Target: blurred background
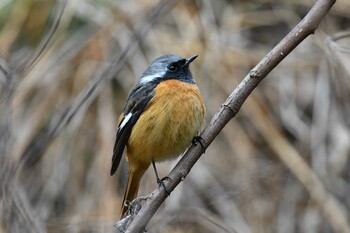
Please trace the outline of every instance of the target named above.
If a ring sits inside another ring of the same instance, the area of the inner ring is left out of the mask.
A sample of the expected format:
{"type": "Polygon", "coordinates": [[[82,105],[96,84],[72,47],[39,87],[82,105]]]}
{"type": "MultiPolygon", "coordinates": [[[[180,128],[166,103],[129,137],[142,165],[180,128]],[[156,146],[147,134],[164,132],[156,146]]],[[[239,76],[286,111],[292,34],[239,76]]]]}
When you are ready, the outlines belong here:
{"type": "MultiPolygon", "coordinates": [[[[70,1],[38,0],[0,0],[0,220],[0,232],[116,232],[112,224],[118,220],[127,176],[125,160],[115,176],[110,177],[109,172],[118,116],[122,110],[128,91],[153,59],[164,54],[176,54],[184,58],[198,53],[198,58],[190,67],[205,100],[207,109],[207,123],[240,81],[305,15],[315,2],[310,0],[277,1],[271,0],[239,1],[220,0],[186,1],[169,0],[165,1],[79,0],[70,1]]],[[[257,88],[244,104],[237,116],[225,127],[192,170],[186,180],[177,187],[148,225],[147,232],[167,232],[171,233],[192,232],[284,233],[293,232],[347,232],[350,206],[350,68],[350,33],[350,1],[339,0],[314,34],[301,43],[257,88]]],[[[149,169],[142,182],[139,194],[147,194],[157,187],[153,171],[149,169]]],[[[166,176],[177,161],[158,164],[160,176],[166,176]]]]}

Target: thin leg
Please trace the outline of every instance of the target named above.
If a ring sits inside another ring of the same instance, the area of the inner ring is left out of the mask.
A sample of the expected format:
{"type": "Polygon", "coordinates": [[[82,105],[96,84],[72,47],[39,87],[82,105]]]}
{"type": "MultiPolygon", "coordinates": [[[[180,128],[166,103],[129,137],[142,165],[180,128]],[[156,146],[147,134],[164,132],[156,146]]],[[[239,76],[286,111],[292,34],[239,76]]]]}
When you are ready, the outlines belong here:
{"type": "Polygon", "coordinates": [[[165,177],[161,179],[159,177],[156,167],[154,160],[152,160],[152,163],[156,177],[158,185],[163,187],[167,195],[170,196],[170,192],[167,190],[163,181],[165,179],[170,179],[169,177],[165,177]]]}
{"type": "Polygon", "coordinates": [[[156,176],[157,181],[158,185],[160,183],[160,179],[158,174],[154,160],[152,160],[152,163],[154,171],[156,176]]]}

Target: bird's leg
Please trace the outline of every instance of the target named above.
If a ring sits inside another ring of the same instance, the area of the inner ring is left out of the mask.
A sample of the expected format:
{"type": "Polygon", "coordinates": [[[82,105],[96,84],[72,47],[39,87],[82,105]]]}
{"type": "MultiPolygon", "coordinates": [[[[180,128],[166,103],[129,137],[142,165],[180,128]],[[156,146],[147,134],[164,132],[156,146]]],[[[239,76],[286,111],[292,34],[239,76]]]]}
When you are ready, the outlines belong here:
{"type": "Polygon", "coordinates": [[[192,144],[196,146],[197,146],[197,142],[201,145],[204,151],[203,153],[205,153],[206,149],[205,145],[206,143],[204,139],[200,136],[195,136],[192,141],[192,144]]]}
{"type": "Polygon", "coordinates": [[[163,179],[160,179],[158,174],[154,160],[152,160],[152,163],[155,173],[158,185],[163,187],[168,197],[169,195],[170,197],[170,193],[166,188],[164,182],[164,180],[169,179],[167,180],[171,180],[170,177],[166,177],[168,176],[161,178],[163,179]]]}

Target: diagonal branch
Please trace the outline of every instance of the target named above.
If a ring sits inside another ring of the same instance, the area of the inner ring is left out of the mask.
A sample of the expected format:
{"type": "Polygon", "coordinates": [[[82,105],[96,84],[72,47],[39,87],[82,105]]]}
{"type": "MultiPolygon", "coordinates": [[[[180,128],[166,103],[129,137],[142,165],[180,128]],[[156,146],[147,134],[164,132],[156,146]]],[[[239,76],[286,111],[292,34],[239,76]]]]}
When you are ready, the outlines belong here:
{"type": "MultiPolygon", "coordinates": [[[[205,142],[205,147],[208,147],[223,128],[238,112],[244,102],[250,94],[255,88],[267,75],[274,68],[295,48],[306,38],[314,32],[322,20],[334,4],[336,0],[318,0],[301,22],[257,64],[230,95],[212,119],[201,135],[205,142]]],[[[349,226],[346,219],[346,215],[335,198],[331,198],[332,202],[331,209],[338,214],[339,219],[335,219],[329,216],[329,212],[325,211],[326,206],[323,202],[328,201],[327,197],[332,197],[325,190],[322,184],[310,169],[309,178],[303,178],[296,169],[291,169],[291,164],[286,164],[289,169],[295,174],[304,186],[308,186],[307,189],[312,195],[316,188],[323,193],[322,198],[317,198],[320,196],[310,195],[320,206],[333,228],[340,232],[349,232],[349,226]]],[[[164,189],[155,189],[149,196],[136,216],[132,216],[132,220],[128,224],[127,233],[134,233],[143,232],[148,223],[157,210],[167,197],[167,195],[164,189]]],[[[165,181],[167,190],[171,192],[187,175],[198,159],[200,158],[204,151],[201,146],[192,145],[187,151],[169,175],[171,181],[165,181]]],[[[280,158],[283,162],[287,163],[286,159],[280,158]]],[[[297,161],[304,161],[300,156],[297,161]]]]}

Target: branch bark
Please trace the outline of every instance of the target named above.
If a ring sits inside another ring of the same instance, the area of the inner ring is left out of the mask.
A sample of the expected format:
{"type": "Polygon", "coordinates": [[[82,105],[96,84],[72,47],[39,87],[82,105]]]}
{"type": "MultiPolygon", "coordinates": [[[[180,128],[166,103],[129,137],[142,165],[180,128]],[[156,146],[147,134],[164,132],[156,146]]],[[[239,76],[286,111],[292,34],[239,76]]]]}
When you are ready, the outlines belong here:
{"type": "MultiPolygon", "coordinates": [[[[250,94],[255,88],[267,75],[274,68],[295,48],[306,38],[314,32],[322,20],[335,2],[335,0],[318,0],[298,25],[259,62],[242,81],[222,105],[209,124],[204,130],[201,135],[205,142],[205,147],[208,147],[223,128],[238,112],[244,102],[250,94]]],[[[143,232],[148,223],[157,210],[167,197],[167,195],[164,189],[156,189],[150,194],[139,212],[131,219],[125,232],[130,233],[136,233],[143,232]]],[[[183,181],[194,165],[204,152],[204,149],[199,145],[192,145],[187,151],[179,162],[169,174],[170,180],[165,181],[166,188],[169,192],[173,191],[178,184],[183,181]]],[[[330,221],[331,225],[339,232],[350,232],[346,217],[337,203],[335,209],[345,218],[340,221],[330,221]]],[[[313,188],[318,189],[322,185],[314,175],[309,181],[313,184],[306,189],[312,193],[313,188]]],[[[299,175],[295,174],[304,185],[306,185],[299,175]]],[[[315,201],[323,207],[320,199],[315,201]]]]}

